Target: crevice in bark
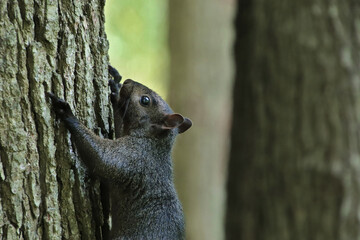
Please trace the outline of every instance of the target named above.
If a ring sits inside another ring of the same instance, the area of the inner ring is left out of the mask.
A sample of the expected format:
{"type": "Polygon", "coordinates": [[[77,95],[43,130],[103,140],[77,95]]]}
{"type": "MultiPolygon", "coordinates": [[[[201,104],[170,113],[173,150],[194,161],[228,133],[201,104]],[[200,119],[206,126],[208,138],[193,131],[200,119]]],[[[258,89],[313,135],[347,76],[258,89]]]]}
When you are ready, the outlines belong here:
{"type": "MultiPolygon", "coordinates": [[[[74,83],[73,87],[74,91],[74,99],[75,107],[78,103],[78,94],[77,96],[78,90],[78,86],[77,81],[78,83],[79,76],[78,76],[80,72],[79,67],[80,67],[78,63],[77,65],[77,63],[82,60],[77,56],[81,53],[77,52],[75,56],[75,66],[74,70],[76,74],[75,73],[74,79],[74,83]]],[[[83,43],[79,44],[82,45],[83,45],[83,43]]]]}
{"type": "Polygon", "coordinates": [[[18,4],[22,20],[25,21],[26,21],[26,4],[24,0],[18,0],[19,4],[18,4]]]}
{"type": "Polygon", "coordinates": [[[8,16],[11,22],[14,23],[15,19],[14,7],[14,3],[11,1],[10,0],[7,4],[7,10],[8,16]]]}
{"type": "MultiPolygon", "coordinates": [[[[34,125],[36,132],[36,137],[37,141],[36,146],[39,158],[39,178],[41,193],[41,202],[39,207],[41,219],[39,217],[40,225],[45,226],[43,217],[45,216],[46,210],[46,195],[47,191],[45,178],[46,166],[46,162],[47,156],[42,155],[42,149],[40,141],[40,128],[39,123],[36,112],[34,108],[34,100],[32,94],[34,84],[31,84],[35,81],[31,73],[31,69],[34,69],[33,57],[34,57],[31,51],[32,45],[26,47],[26,67],[28,76],[27,76],[29,83],[29,88],[28,97],[30,106],[31,114],[31,118],[33,119],[34,125]]],[[[49,236],[48,235],[45,227],[42,238],[45,239],[49,236]]]]}
{"type": "MultiPolygon", "coordinates": [[[[81,199],[80,194],[78,191],[80,187],[80,182],[78,181],[79,177],[78,168],[77,170],[76,166],[72,166],[71,170],[72,169],[73,170],[75,182],[74,183],[72,191],[73,197],[73,203],[76,207],[76,202],[81,202],[81,199]]],[[[83,215],[82,217],[81,211],[75,211],[75,215],[78,223],[80,236],[82,237],[82,233],[84,232],[84,225],[82,221],[83,215]]],[[[74,153],[76,156],[78,155],[74,152],[74,153]]],[[[74,147],[73,149],[75,150],[74,147]]]]}
{"type": "Polygon", "coordinates": [[[95,101],[94,105],[95,111],[95,115],[98,128],[99,127],[101,131],[101,135],[105,138],[109,138],[109,133],[105,126],[105,124],[101,115],[102,111],[102,108],[100,98],[100,87],[98,82],[99,80],[95,78],[100,74],[98,74],[95,72],[93,80],[93,84],[95,95],[95,101]]]}
{"type": "MultiPolygon", "coordinates": [[[[19,39],[19,35],[17,32],[17,61],[18,63],[16,77],[17,83],[20,90],[20,93],[23,94],[21,80],[20,82],[20,78],[24,78],[23,77],[20,72],[21,64],[23,60],[22,57],[21,52],[22,54],[22,48],[19,39]]],[[[22,114],[22,118],[25,126],[24,115],[25,114],[22,114]]],[[[18,96],[22,99],[24,99],[25,98],[21,95],[22,96],[18,96]]],[[[22,105],[22,109],[27,109],[23,106],[25,105],[22,105]]]]}
{"type": "Polygon", "coordinates": [[[40,11],[39,6],[35,0],[34,3],[34,13],[33,17],[34,23],[34,40],[40,42],[42,41],[42,35],[43,29],[41,29],[41,22],[40,18],[41,14],[39,11],[40,11]]]}
{"type": "Polygon", "coordinates": [[[8,231],[8,225],[5,225],[3,228],[3,235],[1,239],[4,240],[8,240],[6,239],[5,239],[7,235],[8,231]]]}
{"type": "Polygon", "coordinates": [[[6,229],[4,232],[8,231],[7,230],[7,223],[10,223],[16,230],[19,226],[18,222],[17,224],[16,214],[18,214],[13,207],[14,205],[12,202],[11,196],[15,194],[11,191],[11,185],[9,181],[11,177],[11,167],[7,168],[6,166],[11,166],[10,162],[10,158],[8,154],[8,150],[4,150],[0,145],[0,157],[3,167],[4,174],[5,176],[4,180],[0,179],[0,191],[2,199],[1,204],[6,217],[3,217],[5,223],[6,223],[4,227],[6,229]]]}
{"type": "MultiPolygon", "coordinates": [[[[9,212],[8,207],[6,206],[11,206],[10,203],[10,194],[11,194],[9,190],[10,188],[9,184],[6,180],[8,175],[6,166],[9,166],[8,155],[7,157],[6,151],[3,150],[1,146],[0,147],[0,159],[2,163],[3,167],[4,175],[5,175],[4,179],[0,179],[0,191],[2,194],[2,199],[1,203],[3,212],[5,212],[3,219],[4,224],[6,225],[2,226],[3,232],[5,237],[7,233],[7,224],[6,224],[8,220],[10,221],[11,216],[9,216],[9,212]]],[[[9,211],[11,212],[13,211],[11,210],[9,211]]]]}
{"type": "MultiPolygon", "coordinates": [[[[24,224],[20,227],[19,231],[20,229],[20,237],[21,235],[24,240],[26,240],[30,238],[27,236],[25,236],[25,228],[24,224]]],[[[26,211],[26,209],[24,203],[24,198],[23,201],[21,204],[23,213],[27,212],[26,211]]],[[[26,223],[26,214],[23,214],[22,223],[26,223]]],[[[23,182],[23,186],[25,186],[24,180],[23,182]]],[[[27,194],[26,196],[28,197],[27,194]]]]}
{"type": "MultiPolygon", "coordinates": [[[[101,98],[100,100],[101,92],[101,85],[102,79],[98,79],[103,76],[102,71],[103,70],[99,68],[95,68],[94,71],[93,85],[95,94],[95,104],[94,102],[95,110],[95,115],[97,123],[97,126],[100,127],[102,136],[106,138],[109,138],[109,130],[106,129],[105,125],[106,125],[101,115],[102,113],[101,98]]],[[[88,18],[89,25],[93,30],[94,28],[94,21],[98,21],[100,20],[97,18],[93,20],[94,14],[92,14],[92,10],[93,10],[90,4],[85,4],[84,8],[83,6],[84,15],[89,17],[88,18]]],[[[97,52],[95,52],[99,49],[99,45],[101,40],[97,37],[96,41],[90,41],[90,45],[89,47],[92,55],[95,56],[100,54],[97,52]]],[[[104,30],[104,26],[99,28],[99,33],[95,33],[95,36],[101,36],[105,35],[100,31],[104,30]]],[[[99,4],[101,5],[96,5],[101,9],[96,9],[96,11],[101,12],[99,13],[103,12],[104,5],[99,4]]],[[[103,15],[104,14],[100,14],[100,19],[103,15]]],[[[105,89],[108,90],[108,88],[105,89]]]]}
{"type": "MultiPolygon", "coordinates": [[[[64,76],[64,64],[62,60],[63,54],[61,50],[63,46],[63,40],[62,42],[63,36],[63,32],[61,28],[58,34],[57,53],[58,53],[57,60],[57,66],[56,71],[61,79],[62,86],[63,88],[62,90],[64,99],[66,100],[67,98],[66,84],[66,80],[64,76]]],[[[60,89],[56,89],[59,90],[53,89],[56,92],[61,92],[60,91],[60,89]]],[[[53,83],[53,88],[58,86],[54,84],[53,83]]]]}
{"type": "MultiPolygon", "coordinates": [[[[25,197],[26,196],[29,203],[30,212],[33,218],[36,218],[37,217],[34,211],[33,206],[31,203],[31,198],[28,193],[27,191],[29,190],[27,188],[25,192],[24,190],[25,197]]],[[[23,184],[24,188],[26,185],[25,180],[24,178],[23,184]]],[[[25,214],[24,216],[24,221],[22,222],[26,222],[25,219],[25,214]]],[[[25,213],[25,210],[24,211],[25,213]]]]}
{"type": "Polygon", "coordinates": [[[5,182],[7,178],[8,174],[7,173],[7,166],[9,166],[5,160],[7,159],[7,154],[5,150],[4,151],[3,146],[0,145],[0,160],[2,164],[2,168],[4,175],[4,179],[0,178],[0,184],[1,184],[3,180],[5,182]]]}
{"type": "Polygon", "coordinates": [[[59,87],[58,84],[54,84],[54,82],[52,82],[52,91],[55,93],[63,92],[63,96],[65,100],[67,99],[66,82],[66,80],[64,76],[64,65],[66,64],[63,58],[65,53],[61,50],[67,46],[64,46],[64,42],[63,40],[65,36],[64,32],[62,19],[64,18],[61,11],[60,0],[58,4],[59,25],[59,30],[57,34],[57,45],[56,68],[55,70],[58,75],[57,77],[61,79],[59,82],[62,86],[62,90],[60,85],[59,87]],[[60,87],[60,89],[56,88],[60,87]]]}
{"type": "MultiPolygon", "coordinates": [[[[62,42],[63,36],[62,20],[63,18],[61,10],[60,3],[62,1],[58,1],[57,9],[59,18],[59,30],[57,34],[57,49],[56,54],[57,52],[56,63],[56,70],[55,70],[57,74],[61,74],[59,69],[61,65],[60,57],[62,56],[61,53],[62,42]]],[[[52,85],[54,88],[54,84],[52,81],[52,85]]],[[[53,93],[55,90],[56,89],[52,89],[53,93]]],[[[61,76],[63,75],[59,75],[61,76]]],[[[63,83],[64,85],[64,82],[63,83]]]]}
{"type": "Polygon", "coordinates": [[[103,224],[102,225],[103,217],[103,213],[100,211],[103,209],[99,209],[98,206],[94,206],[94,203],[100,203],[102,199],[98,199],[101,198],[102,192],[98,193],[97,192],[98,189],[94,186],[101,184],[97,184],[99,180],[98,177],[92,176],[90,178],[90,187],[89,196],[91,200],[91,205],[92,213],[95,224],[95,233],[96,239],[103,239],[102,236],[102,232],[101,232],[103,224]]]}
{"type": "MultiPolygon", "coordinates": [[[[55,159],[57,159],[56,174],[56,180],[58,184],[58,193],[57,200],[59,204],[59,208],[61,219],[61,226],[65,234],[73,234],[72,230],[78,230],[78,226],[70,226],[72,217],[72,211],[77,211],[71,207],[66,204],[68,204],[67,200],[69,192],[74,191],[74,189],[71,189],[70,170],[74,168],[70,156],[69,158],[68,150],[69,146],[66,141],[67,137],[67,130],[63,127],[59,127],[64,125],[58,121],[56,125],[54,133],[55,145],[56,146],[55,159]],[[70,213],[66,211],[71,211],[70,213]]],[[[78,224],[78,218],[75,224],[78,224]]],[[[73,205],[75,209],[76,205],[73,205]]],[[[78,237],[78,235],[72,237],[78,237]]]]}

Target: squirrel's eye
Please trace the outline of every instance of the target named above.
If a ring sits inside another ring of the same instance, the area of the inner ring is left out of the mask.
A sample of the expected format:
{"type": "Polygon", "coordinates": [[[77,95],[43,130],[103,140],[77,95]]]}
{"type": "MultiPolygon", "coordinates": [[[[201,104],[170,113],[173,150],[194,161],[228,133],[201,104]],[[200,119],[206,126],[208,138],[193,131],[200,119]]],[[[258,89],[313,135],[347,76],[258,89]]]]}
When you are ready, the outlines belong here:
{"type": "Polygon", "coordinates": [[[142,96],[140,100],[141,105],[146,106],[148,106],[150,103],[150,98],[147,96],[142,96]]]}

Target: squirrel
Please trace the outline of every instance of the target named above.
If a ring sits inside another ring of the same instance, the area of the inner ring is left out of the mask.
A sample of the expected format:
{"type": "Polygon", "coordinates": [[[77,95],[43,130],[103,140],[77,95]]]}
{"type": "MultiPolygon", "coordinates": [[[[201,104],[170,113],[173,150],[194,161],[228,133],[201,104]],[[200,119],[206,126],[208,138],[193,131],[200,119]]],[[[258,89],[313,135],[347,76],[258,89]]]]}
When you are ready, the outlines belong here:
{"type": "Polygon", "coordinates": [[[68,103],[49,92],[45,93],[51,100],[52,107],[57,116],[65,125],[70,132],[81,159],[93,173],[106,180],[110,183],[111,212],[112,218],[111,239],[185,239],[183,210],[174,186],[171,153],[173,144],[177,135],[184,132],[192,126],[191,120],[173,112],[167,103],[156,93],[147,87],[135,81],[128,79],[120,84],[122,78],[116,69],[109,65],[108,69],[111,77],[109,83],[111,91],[110,98],[113,108],[115,131],[115,139],[104,139],[96,135],[78,121],[68,103]]]}

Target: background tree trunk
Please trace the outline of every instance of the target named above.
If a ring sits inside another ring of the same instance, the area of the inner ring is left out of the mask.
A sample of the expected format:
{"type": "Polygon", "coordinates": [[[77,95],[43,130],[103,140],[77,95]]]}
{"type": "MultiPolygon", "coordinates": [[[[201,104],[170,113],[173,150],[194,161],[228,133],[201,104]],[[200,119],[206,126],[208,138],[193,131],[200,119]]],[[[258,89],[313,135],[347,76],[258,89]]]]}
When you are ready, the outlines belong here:
{"type": "Polygon", "coordinates": [[[0,169],[0,236],[5,239],[100,239],[105,227],[101,201],[100,182],[87,177],[83,164],[78,158],[71,143],[69,135],[62,124],[55,120],[45,95],[45,91],[51,91],[67,100],[75,111],[81,122],[105,136],[109,133],[109,121],[107,55],[108,45],[104,31],[103,0],[80,1],[72,0],[59,1],[55,0],[1,0],[0,5],[0,169]]]}
{"type": "Polygon", "coordinates": [[[254,1],[240,0],[236,24],[237,31],[236,48],[236,83],[234,89],[234,111],[231,154],[229,169],[227,221],[226,230],[228,239],[264,240],[303,239],[351,240],[360,238],[359,220],[360,208],[360,153],[359,136],[360,96],[359,41],[360,3],[351,0],[337,1],[254,1]]]}
{"type": "Polygon", "coordinates": [[[186,221],[186,233],[187,239],[211,239],[218,240],[223,238],[224,189],[226,160],[228,151],[228,130],[230,115],[232,67],[231,61],[232,39],[232,8],[234,4],[232,1],[202,0],[173,0],[169,2],[170,20],[169,35],[170,43],[170,56],[171,60],[169,96],[170,104],[174,110],[192,119],[194,125],[188,132],[178,137],[174,153],[176,186],[184,209],[186,221]]]}

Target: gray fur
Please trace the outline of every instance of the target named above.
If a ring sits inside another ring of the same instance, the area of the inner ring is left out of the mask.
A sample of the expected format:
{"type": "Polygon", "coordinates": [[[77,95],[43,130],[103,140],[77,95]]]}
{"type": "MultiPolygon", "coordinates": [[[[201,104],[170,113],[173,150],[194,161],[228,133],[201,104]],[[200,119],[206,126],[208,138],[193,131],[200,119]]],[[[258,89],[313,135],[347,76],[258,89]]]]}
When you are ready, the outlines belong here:
{"type": "MultiPolygon", "coordinates": [[[[134,81],[127,81],[120,90],[120,94],[113,91],[112,101],[116,118],[124,115],[123,119],[114,119],[122,129],[116,129],[119,138],[115,140],[103,139],[97,136],[79,122],[72,113],[68,104],[50,93],[48,95],[52,100],[53,107],[56,113],[64,122],[71,133],[81,158],[94,173],[111,183],[112,222],[111,239],[184,239],[184,218],[182,208],[177,196],[173,182],[171,149],[181,125],[186,131],[191,125],[191,121],[186,118],[174,124],[170,121],[165,120],[167,116],[174,116],[169,106],[156,93],[144,86],[134,81]],[[146,107],[139,105],[139,98],[145,94],[152,98],[151,107],[146,107]],[[127,111],[125,112],[124,103],[128,101],[127,111]]],[[[177,120],[183,118],[178,113],[175,119],[177,120]]],[[[114,88],[117,92],[120,87],[114,88]]]]}

